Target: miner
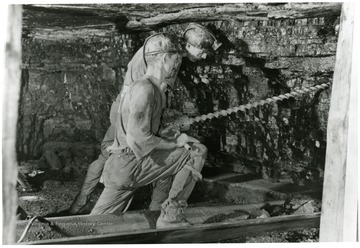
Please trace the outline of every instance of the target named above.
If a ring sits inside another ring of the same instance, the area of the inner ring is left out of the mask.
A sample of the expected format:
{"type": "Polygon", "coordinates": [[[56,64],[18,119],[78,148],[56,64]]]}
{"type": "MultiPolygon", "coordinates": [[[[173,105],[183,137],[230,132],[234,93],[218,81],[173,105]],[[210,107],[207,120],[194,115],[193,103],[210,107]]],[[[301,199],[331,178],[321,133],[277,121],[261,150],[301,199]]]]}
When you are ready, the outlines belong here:
{"type": "Polygon", "coordinates": [[[157,221],[157,228],[177,227],[190,224],[184,219],[183,214],[186,202],[192,191],[197,180],[202,177],[200,173],[205,161],[207,149],[195,139],[183,133],[172,137],[166,134],[168,130],[159,133],[161,116],[164,106],[165,91],[167,86],[167,81],[176,77],[182,60],[181,47],[176,37],[164,34],[160,34],[150,37],[144,44],[144,58],[147,65],[146,75],[134,82],[120,100],[119,111],[116,117],[114,144],[108,148],[110,155],[105,164],[103,174],[105,188],[91,213],[92,215],[111,213],[123,209],[138,188],[172,176],[174,177],[167,199],[162,203],[160,216],[157,221]]]}
{"type": "MultiPolygon", "coordinates": [[[[106,133],[101,145],[101,153],[96,161],[90,164],[80,191],[74,200],[69,210],[69,214],[77,214],[82,212],[101,177],[105,162],[109,155],[106,148],[112,144],[114,140],[114,130],[115,120],[121,96],[125,94],[133,82],[145,75],[147,65],[144,59],[144,47],[141,47],[137,52],[129,63],[123,87],[115,102],[112,104],[110,114],[110,122],[111,124],[106,133]]],[[[183,45],[186,49],[186,52],[182,54],[193,62],[205,59],[215,50],[221,45],[216,39],[213,33],[206,28],[196,23],[190,23],[184,31],[183,36],[184,40],[183,45]]],[[[166,198],[171,185],[172,178],[171,177],[161,180],[153,184],[154,189],[151,203],[149,207],[150,210],[160,210],[160,205],[166,198]]],[[[170,80],[168,79],[167,85],[173,87],[175,77],[170,80]]]]}

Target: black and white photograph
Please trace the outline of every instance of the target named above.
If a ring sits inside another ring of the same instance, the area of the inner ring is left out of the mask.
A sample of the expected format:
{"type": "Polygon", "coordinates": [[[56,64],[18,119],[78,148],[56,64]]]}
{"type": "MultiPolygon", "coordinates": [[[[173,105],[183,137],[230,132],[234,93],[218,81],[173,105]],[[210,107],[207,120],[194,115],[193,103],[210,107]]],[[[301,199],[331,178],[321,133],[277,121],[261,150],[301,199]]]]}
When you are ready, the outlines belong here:
{"type": "Polygon", "coordinates": [[[359,44],[356,12],[360,5],[353,2],[224,2],[120,2],[35,2],[2,4],[4,25],[1,59],[2,97],[2,244],[39,245],[112,244],[185,244],[310,243],[345,242],[349,245],[359,243],[357,87],[359,44]]]}

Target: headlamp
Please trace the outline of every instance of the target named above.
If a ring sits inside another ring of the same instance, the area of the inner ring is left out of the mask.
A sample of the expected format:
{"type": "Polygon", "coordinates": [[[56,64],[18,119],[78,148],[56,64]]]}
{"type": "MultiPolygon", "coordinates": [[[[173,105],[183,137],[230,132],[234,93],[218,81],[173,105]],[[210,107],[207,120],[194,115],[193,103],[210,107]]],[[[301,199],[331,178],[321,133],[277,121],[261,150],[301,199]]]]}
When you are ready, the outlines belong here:
{"type": "Polygon", "coordinates": [[[201,59],[206,59],[207,53],[205,49],[201,49],[192,44],[188,42],[187,41],[186,47],[188,52],[195,57],[201,59]]]}

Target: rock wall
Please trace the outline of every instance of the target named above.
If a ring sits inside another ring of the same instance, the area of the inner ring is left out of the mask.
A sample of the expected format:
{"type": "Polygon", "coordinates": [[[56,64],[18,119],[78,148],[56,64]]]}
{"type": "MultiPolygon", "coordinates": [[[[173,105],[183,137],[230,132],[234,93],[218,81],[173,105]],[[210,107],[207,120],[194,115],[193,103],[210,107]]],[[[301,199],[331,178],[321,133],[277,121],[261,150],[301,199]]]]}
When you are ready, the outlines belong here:
{"type": "Polygon", "coordinates": [[[121,88],[127,64],[135,52],[137,35],[119,34],[112,32],[103,33],[97,29],[92,32],[86,33],[82,31],[73,32],[68,35],[58,32],[52,32],[51,37],[46,33],[39,31],[23,39],[23,59],[21,103],[18,127],[18,154],[20,159],[32,159],[40,157],[47,150],[52,150],[58,152],[69,149],[76,156],[96,157],[98,148],[107,128],[110,124],[108,116],[111,104],[121,88]]]}
{"type": "MultiPolygon", "coordinates": [[[[99,145],[109,124],[108,116],[111,104],[121,88],[127,64],[149,33],[122,34],[114,30],[59,30],[55,32],[37,30],[23,35],[23,66],[20,117],[18,127],[18,154],[20,160],[38,158],[47,150],[59,151],[69,150],[76,156],[96,157],[99,152],[99,145]]],[[[312,85],[331,82],[335,61],[338,17],[321,17],[317,18],[262,21],[239,21],[235,20],[204,22],[200,23],[213,31],[223,45],[212,57],[203,62],[193,63],[184,59],[175,88],[170,94],[170,107],[191,116],[207,113],[262,99],[312,85]]],[[[228,170],[257,172],[265,178],[290,177],[302,185],[306,180],[320,180],[325,158],[327,117],[331,88],[294,99],[290,99],[241,113],[192,125],[188,133],[200,139],[209,149],[208,166],[216,166],[228,170]]],[[[158,30],[181,34],[187,23],[167,26],[158,30]]]]}
{"type": "MultiPolygon", "coordinates": [[[[211,29],[223,44],[214,58],[195,65],[187,61],[183,61],[183,68],[180,72],[178,84],[172,101],[175,108],[191,116],[204,114],[285,93],[305,87],[323,83],[331,83],[335,61],[338,19],[334,17],[324,17],[293,20],[259,21],[222,21],[201,23],[211,29]]],[[[322,180],[326,147],[326,130],[331,88],[304,95],[297,99],[290,99],[250,110],[246,114],[240,113],[193,125],[189,132],[206,144],[210,151],[208,166],[219,166],[240,172],[255,171],[265,178],[291,177],[295,182],[302,184],[309,180],[322,180]]],[[[184,25],[174,25],[162,29],[166,31],[183,30],[184,25]]]]}

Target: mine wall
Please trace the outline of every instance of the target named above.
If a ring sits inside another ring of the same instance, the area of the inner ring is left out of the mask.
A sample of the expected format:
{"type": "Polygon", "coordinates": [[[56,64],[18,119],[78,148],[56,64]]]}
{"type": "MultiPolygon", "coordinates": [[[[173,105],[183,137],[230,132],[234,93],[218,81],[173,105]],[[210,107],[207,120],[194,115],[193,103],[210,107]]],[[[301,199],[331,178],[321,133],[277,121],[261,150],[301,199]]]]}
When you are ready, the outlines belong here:
{"type": "MultiPolygon", "coordinates": [[[[188,22],[164,24],[151,30],[128,30],[105,23],[101,25],[89,25],[85,28],[76,26],[76,20],[65,16],[55,25],[46,26],[49,20],[41,16],[41,11],[24,6],[22,83],[17,136],[17,151],[19,161],[40,162],[46,163],[48,157],[59,157],[58,169],[78,167],[78,161],[85,158],[90,161],[96,158],[100,152],[100,144],[109,125],[109,113],[111,104],[121,89],[128,63],[147,37],[154,32],[168,32],[181,36],[188,22]]],[[[196,22],[210,29],[223,44],[212,57],[202,62],[193,63],[184,59],[175,86],[170,93],[168,107],[191,117],[237,106],[314,85],[332,82],[335,60],[339,13],[309,18],[288,18],[265,20],[240,20],[236,17],[209,21],[197,18],[196,22]]],[[[326,130],[331,88],[309,93],[295,99],[291,98],[222,117],[193,124],[187,133],[197,138],[209,148],[209,154],[206,167],[228,171],[256,173],[263,178],[290,178],[301,186],[310,181],[322,182],[326,145],[326,130]]]]}

